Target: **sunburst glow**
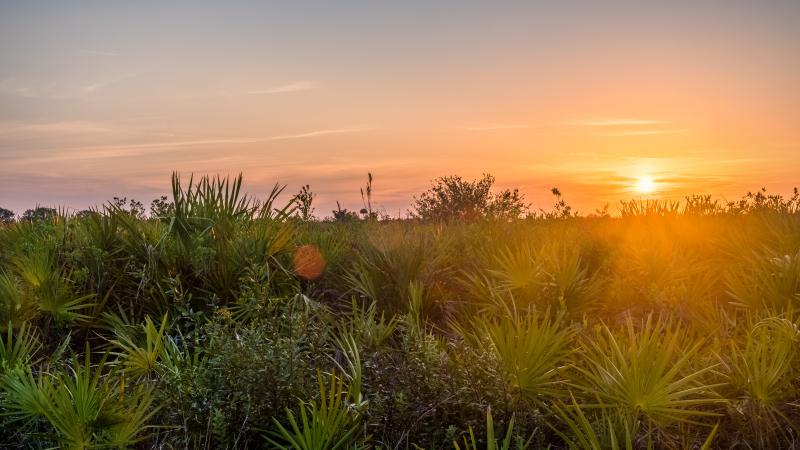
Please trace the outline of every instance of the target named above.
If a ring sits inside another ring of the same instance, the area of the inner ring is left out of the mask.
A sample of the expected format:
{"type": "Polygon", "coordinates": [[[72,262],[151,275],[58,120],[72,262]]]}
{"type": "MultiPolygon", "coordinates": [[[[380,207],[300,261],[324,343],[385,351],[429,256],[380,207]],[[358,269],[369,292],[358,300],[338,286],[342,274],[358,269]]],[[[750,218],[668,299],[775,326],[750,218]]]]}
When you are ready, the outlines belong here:
{"type": "Polygon", "coordinates": [[[638,178],[636,183],[634,187],[637,192],[647,194],[651,193],[655,191],[657,187],[656,181],[652,177],[648,176],[642,176],[638,178]]]}

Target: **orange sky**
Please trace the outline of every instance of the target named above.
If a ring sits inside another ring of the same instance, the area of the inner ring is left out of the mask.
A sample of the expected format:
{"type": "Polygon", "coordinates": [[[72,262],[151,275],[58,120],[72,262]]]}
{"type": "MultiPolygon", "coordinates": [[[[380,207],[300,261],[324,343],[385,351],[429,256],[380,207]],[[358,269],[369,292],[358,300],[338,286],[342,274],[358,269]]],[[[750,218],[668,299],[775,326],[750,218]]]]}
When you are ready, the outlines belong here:
{"type": "Polygon", "coordinates": [[[462,2],[377,4],[355,2],[257,5],[246,2],[119,5],[89,2],[0,5],[0,206],[18,210],[38,204],[83,208],[123,194],[147,201],[168,190],[170,172],[244,173],[246,188],[257,195],[279,181],[293,192],[307,182],[318,195],[317,215],[325,216],[339,199],[345,207],[360,208],[359,190],[369,170],[375,175],[375,201],[391,214],[404,213],[413,198],[436,176],[494,174],[502,187],[520,187],[536,207],[548,207],[549,187],[558,186],[567,200],[584,213],[639,193],[632,189],[641,175],[654,179],[657,196],[677,198],[688,193],[709,193],[731,200],[762,186],[784,194],[797,184],[800,161],[800,3],[793,1],[672,2],[659,6],[630,2],[563,2],[468,5],[462,2]]]}

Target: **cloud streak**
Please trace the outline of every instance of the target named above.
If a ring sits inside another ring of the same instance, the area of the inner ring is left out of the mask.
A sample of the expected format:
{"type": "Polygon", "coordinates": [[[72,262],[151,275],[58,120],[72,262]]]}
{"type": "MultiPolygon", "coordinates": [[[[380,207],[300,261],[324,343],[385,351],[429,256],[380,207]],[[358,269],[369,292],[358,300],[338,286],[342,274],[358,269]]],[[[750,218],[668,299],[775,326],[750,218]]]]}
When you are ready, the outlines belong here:
{"type": "Polygon", "coordinates": [[[569,121],[560,122],[555,125],[564,126],[587,127],[610,127],[631,126],[654,125],[660,125],[668,123],[661,120],[627,118],[609,118],[601,119],[588,119],[569,121]]]}
{"type": "Polygon", "coordinates": [[[79,53],[97,56],[110,57],[117,57],[118,53],[115,51],[109,51],[89,49],[78,49],[77,52],[79,53]]]}
{"type": "Polygon", "coordinates": [[[76,120],[74,121],[66,121],[50,122],[32,123],[11,121],[5,122],[0,121],[0,136],[6,135],[33,134],[87,134],[116,132],[121,130],[117,128],[98,123],[85,121],[76,120]]]}
{"type": "Polygon", "coordinates": [[[231,95],[266,95],[286,93],[320,89],[320,85],[317,81],[302,80],[286,84],[263,89],[248,90],[239,92],[232,93],[231,95]]]}
{"type": "Polygon", "coordinates": [[[269,137],[263,140],[272,141],[307,138],[328,135],[364,132],[373,130],[376,128],[366,125],[356,125],[358,126],[343,128],[318,130],[302,133],[269,137]]]}
{"type": "Polygon", "coordinates": [[[532,126],[528,124],[489,124],[491,125],[476,126],[466,127],[467,130],[474,131],[489,131],[504,130],[527,129],[532,128],[532,126]]]}
{"type": "Polygon", "coordinates": [[[603,133],[599,134],[603,136],[614,137],[639,136],[659,135],[668,134],[675,134],[684,133],[689,131],[689,129],[647,129],[643,130],[630,130],[614,132],[603,133]]]}
{"type": "MultiPolygon", "coordinates": [[[[527,129],[545,127],[585,127],[608,128],[631,127],[654,126],[669,124],[665,121],[650,119],[622,118],[600,118],[596,119],[584,119],[541,124],[535,125],[523,123],[501,123],[473,126],[468,126],[463,128],[472,131],[485,131],[508,130],[527,129]]],[[[656,130],[651,131],[633,131],[630,135],[651,133],[656,134],[656,130]]],[[[676,132],[679,130],[666,130],[662,132],[676,132]]]]}
{"type": "Polygon", "coordinates": [[[4,78],[0,80],[0,94],[3,94],[13,96],[29,98],[35,98],[39,96],[39,92],[35,89],[18,82],[15,78],[4,78]]]}
{"type": "Polygon", "coordinates": [[[93,146],[81,146],[77,147],[52,149],[58,152],[48,155],[28,157],[0,156],[0,161],[5,161],[5,164],[22,164],[64,162],[77,160],[102,159],[136,156],[191,148],[201,146],[238,145],[287,140],[311,138],[332,135],[337,135],[364,132],[376,129],[368,125],[355,125],[355,126],[308,131],[302,133],[261,137],[250,137],[189,140],[130,144],[117,144],[93,146]]]}
{"type": "Polygon", "coordinates": [[[33,98],[53,100],[71,100],[85,98],[107,87],[140,75],[139,73],[129,73],[111,79],[96,81],[88,84],[80,85],[39,84],[36,86],[21,81],[15,78],[8,78],[0,79],[0,94],[26,98],[33,98]]]}

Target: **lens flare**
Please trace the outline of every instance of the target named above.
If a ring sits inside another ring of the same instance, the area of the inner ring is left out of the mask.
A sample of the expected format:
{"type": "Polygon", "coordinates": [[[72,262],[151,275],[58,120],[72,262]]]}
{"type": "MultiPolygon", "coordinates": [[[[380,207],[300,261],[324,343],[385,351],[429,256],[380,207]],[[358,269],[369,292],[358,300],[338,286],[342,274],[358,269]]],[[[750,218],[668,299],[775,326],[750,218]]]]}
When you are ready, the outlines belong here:
{"type": "Polygon", "coordinates": [[[307,280],[314,280],[318,278],[324,273],[326,266],[326,261],[321,251],[314,245],[307,244],[299,247],[295,250],[292,260],[294,272],[301,278],[307,280]]]}

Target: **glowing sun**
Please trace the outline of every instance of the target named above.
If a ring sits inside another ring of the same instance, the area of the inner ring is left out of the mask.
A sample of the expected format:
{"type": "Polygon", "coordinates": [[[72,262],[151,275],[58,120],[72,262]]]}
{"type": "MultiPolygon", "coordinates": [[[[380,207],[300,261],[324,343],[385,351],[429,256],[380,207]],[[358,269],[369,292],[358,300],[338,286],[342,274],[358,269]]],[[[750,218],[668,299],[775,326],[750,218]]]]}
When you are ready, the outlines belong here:
{"type": "Polygon", "coordinates": [[[652,177],[646,176],[642,176],[638,178],[634,187],[635,190],[640,193],[646,194],[654,192],[657,186],[655,181],[652,177]]]}

